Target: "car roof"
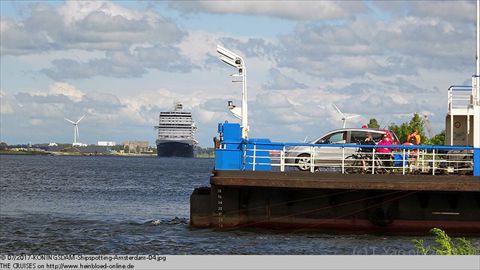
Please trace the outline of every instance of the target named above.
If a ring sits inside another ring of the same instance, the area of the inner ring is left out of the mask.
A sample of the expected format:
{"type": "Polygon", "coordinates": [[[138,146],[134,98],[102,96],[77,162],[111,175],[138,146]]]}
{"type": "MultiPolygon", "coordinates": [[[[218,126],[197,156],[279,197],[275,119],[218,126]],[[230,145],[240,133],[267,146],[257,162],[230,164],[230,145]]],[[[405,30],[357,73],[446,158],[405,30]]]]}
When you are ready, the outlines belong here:
{"type": "Polygon", "coordinates": [[[388,132],[388,130],[382,129],[364,128],[341,128],[343,129],[338,129],[332,130],[328,132],[323,134],[321,137],[322,137],[329,134],[337,132],[346,131],[356,131],[367,132],[380,133],[384,133],[388,132]]]}
{"type": "Polygon", "coordinates": [[[327,135],[338,132],[347,131],[359,131],[363,132],[380,133],[386,133],[390,131],[388,130],[382,129],[364,128],[343,128],[339,129],[335,129],[325,133],[319,137],[311,141],[312,143],[319,140],[319,139],[324,137],[327,135]]]}

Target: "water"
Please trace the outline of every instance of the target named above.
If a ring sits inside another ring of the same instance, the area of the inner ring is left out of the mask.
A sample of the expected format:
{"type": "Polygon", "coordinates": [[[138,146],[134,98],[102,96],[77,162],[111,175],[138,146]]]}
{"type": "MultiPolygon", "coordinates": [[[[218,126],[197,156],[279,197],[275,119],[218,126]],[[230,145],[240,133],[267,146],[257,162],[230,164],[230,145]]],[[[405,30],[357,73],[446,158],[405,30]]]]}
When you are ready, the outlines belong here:
{"type": "MultiPolygon", "coordinates": [[[[407,254],[415,253],[409,236],[339,235],[312,233],[288,233],[275,231],[253,230],[220,231],[209,229],[197,229],[189,227],[189,196],[195,187],[208,186],[213,163],[211,159],[179,159],[140,157],[79,157],[57,156],[12,156],[0,155],[0,253],[21,254],[209,254],[407,254]]],[[[473,238],[474,245],[480,246],[480,239],[473,238]]]]}

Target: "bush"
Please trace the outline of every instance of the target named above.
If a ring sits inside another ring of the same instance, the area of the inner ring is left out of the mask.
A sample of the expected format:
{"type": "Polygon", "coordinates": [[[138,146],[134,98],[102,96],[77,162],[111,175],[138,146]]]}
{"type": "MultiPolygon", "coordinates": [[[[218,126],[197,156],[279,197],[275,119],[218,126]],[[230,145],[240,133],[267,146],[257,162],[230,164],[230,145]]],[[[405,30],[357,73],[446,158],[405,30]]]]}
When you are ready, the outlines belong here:
{"type": "Polygon", "coordinates": [[[423,255],[428,255],[432,254],[437,255],[474,255],[479,254],[477,250],[469,241],[464,238],[457,238],[453,239],[448,236],[445,231],[437,228],[433,228],[430,232],[435,235],[435,239],[436,245],[432,246],[429,245],[425,246],[424,240],[418,240],[416,239],[412,240],[413,243],[418,252],[423,255]]]}

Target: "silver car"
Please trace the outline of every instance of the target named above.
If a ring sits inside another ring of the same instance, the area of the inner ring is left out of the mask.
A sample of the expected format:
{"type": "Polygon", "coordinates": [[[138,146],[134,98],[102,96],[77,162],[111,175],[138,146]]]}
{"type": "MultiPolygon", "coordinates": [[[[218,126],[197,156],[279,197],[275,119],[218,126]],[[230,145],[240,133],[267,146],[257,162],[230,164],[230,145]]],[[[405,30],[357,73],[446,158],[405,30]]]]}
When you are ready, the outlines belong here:
{"type": "MultiPolygon", "coordinates": [[[[345,128],[331,131],[308,143],[315,144],[313,152],[314,154],[314,163],[322,164],[324,166],[341,164],[341,159],[356,153],[359,149],[359,147],[321,147],[322,144],[345,144],[358,145],[364,142],[368,135],[372,135],[373,141],[378,142],[386,134],[394,144],[399,144],[399,140],[394,132],[386,130],[363,128],[345,128]]],[[[310,170],[312,147],[310,146],[294,146],[286,148],[285,157],[286,155],[286,165],[293,165],[302,171],[306,171],[310,170]]]]}

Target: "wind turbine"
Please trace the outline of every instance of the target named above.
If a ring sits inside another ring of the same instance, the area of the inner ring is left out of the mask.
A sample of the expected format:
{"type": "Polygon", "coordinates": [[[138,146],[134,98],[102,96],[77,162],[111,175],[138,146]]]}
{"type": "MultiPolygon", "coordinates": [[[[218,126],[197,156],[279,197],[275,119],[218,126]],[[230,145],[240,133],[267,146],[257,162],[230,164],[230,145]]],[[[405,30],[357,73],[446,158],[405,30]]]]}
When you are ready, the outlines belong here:
{"type": "Polygon", "coordinates": [[[429,138],[432,138],[433,136],[433,130],[431,126],[431,124],[429,118],[427,114],[424,114],[423,117],[423,123],[426,128],[428,132],[429,138]]]}
{"type": "Polygon", "coordinates": [[[347,127],[346,126],[346,122],[349,118],[350,119],[357,117],[360,117],[360,115],[356,114],[346,114],[341,111],[340,110],[335,104],[332,104],[336,111],[342,116],[341,120],[343,121],[343,128],[347,127]]]}
{"type": "Polygon", "coordinates": [[[87,115],[84,115],[75,122],[69,119],[65,118],[64,119],[69,122],[73,124],[74,128],[74,139],[72,145],[73,146],[82,146],[83,144],[76,141],[79,139],[79,130],[78,126],[79,122],[87,115]]]}

